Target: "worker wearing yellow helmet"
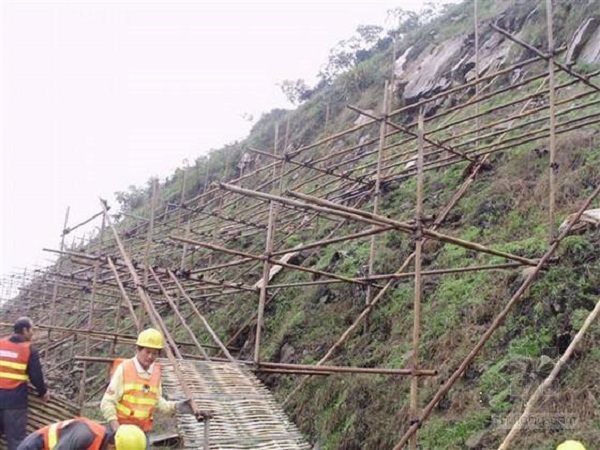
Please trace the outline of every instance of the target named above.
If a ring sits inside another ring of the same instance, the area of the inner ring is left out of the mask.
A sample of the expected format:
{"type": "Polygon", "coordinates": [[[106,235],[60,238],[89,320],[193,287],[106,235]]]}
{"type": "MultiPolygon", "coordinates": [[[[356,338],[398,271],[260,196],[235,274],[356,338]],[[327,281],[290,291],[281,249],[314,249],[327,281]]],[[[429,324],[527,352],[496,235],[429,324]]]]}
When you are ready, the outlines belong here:
{"type": "Polygon", "coordinates": [[[559,445],[556,450],[586,450],[586,449],[582,443],[578,441],[571,440],[567,440],[559,445]]]}
{"type": "Polygon", "coordinates": [[[20,445],[17,450],[52,450],[56,449],[69,450],[145,450],[147,445],[146,435],[140,428],[134,425],[122,425],[115,434],[109,426],[105,426],[84,417],[80,417],[52,424],[31,433],[20,445]]]}
{"type": "Polygon", "coordinates": [[[161,374],[161,366],[156,360],[164,346],[164,339],[161,332],[153,328],[148,328],[140,333],[136,342],[137,350],[133,358],[124,360],[114,371],[109,384],[101,401],[100,408],[104,417],[109,423],[113,431],[119,430],[121,425],[128,424],[136,425],[147,433],[152,429],[154,409],[172,416],[175,412],[195,414],[201,417],[208,416],[206,412],[202,411],[194,412],[189,400],[181,401],[167,401],[162,397],[161,374]]]}

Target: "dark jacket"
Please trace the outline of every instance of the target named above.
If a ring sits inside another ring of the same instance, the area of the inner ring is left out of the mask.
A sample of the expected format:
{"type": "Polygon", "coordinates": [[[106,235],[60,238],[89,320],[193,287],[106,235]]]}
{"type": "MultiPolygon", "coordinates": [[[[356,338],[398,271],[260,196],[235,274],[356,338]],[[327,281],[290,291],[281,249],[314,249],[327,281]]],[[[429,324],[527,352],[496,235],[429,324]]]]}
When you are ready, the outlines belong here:
{"type": "MultiPolygon", "coordinates": [[[[5,409],[24,409],[28,407],[28,389],[26,384],[22,384],[17,389],[0,389],[0,410],[5,409]]],[[[37,392],[40,396],[44,395],[47,391],[38,352],[32,346],[27,366],[27,373],[31,384],[36,388],[37,392]]],[[[11,342],[16,343],[26,342],[24,336],[17,334],[13,334],[9,339],[11,342]]]]}

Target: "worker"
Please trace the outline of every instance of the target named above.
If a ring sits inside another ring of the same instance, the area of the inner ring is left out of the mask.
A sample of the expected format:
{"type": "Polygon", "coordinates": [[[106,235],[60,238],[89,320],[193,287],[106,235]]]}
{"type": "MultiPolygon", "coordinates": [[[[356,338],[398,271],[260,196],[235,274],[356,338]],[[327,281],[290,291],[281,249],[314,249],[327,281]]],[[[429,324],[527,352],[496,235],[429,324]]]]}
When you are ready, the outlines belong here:
{"type": "Polygon", "coordinates": [[[5,436],[8,450],[15,450],[26,436],[26,432],[28,400],[28,381],[34,386],[38,394],[47,403],[51,397],[45,383],[38,352],[31,345],[34,333],[33,321],[27,317],[21,317],[14,322],[12,336],[0,340],[0,434],[5,436]]]}
{"type": "Polygon", "coordinates": [[[137,349],[136,354],[133,358],[124,360],[114,371],[109,384],[101,401],[100,408],[103,415],[115,432],[119,429],[119,425],[128,424],[137,425],[146,433],[152,430],[154,409],[172,416],[176,412],[184,414],[194,414],[198,419],[205,418],[210,418],[210,411],[193,411],[190,400],[176,401],[167,401],[162,397],[161,374],[161,366],[156,360],[164,346],[164,340],[161,332],[150,327],[140,333],[136,342],[137,349]]]}
{"type": "Polygon", "coordinates": [[[146,436],[142,430],[134,425],[122,425],[115,434],[109,425],[102,425],[83,416],[49,425],[30,434],[19,446],[18,450],[122,450],[145,450],[147,443],[146,436]]]}
{"type": "Polygon", "coordinates": [[[586,450],[585,446],[580,442],[578,441],[571,440],[567,440],[559,445],[556,450],[586,450]]]}

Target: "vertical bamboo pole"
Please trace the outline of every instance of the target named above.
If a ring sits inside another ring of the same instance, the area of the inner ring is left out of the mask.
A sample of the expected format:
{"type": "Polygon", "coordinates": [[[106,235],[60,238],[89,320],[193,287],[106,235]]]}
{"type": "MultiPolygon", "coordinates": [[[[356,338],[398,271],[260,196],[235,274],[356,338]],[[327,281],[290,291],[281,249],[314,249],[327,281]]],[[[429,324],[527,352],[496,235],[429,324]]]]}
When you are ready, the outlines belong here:
{"type": "MultiPolygon", "coordinates": [[[[85,338],[85,355],[89,356],[90,337],[89,332],[91,331],[93,324],[93,315],[95,300],[99,268],[99,261],[94,261],[94,268],[92,286],[92,290],[90,298],[90,303],[89,307],[87,329],[88,333],[85,338]]],[[[81,375],[79,390],[78,400],[77,402],[80,408],[82,407],[85,399],[85,381],[87,377],[87,362],[83,360],[83,369],[81,375]]],[[[71,346],[71,360],[73,357],[73,352],[75,345],[71,346]]],[[[117,334],[118,330],[116,330],[117,334]]]]}
{"type": "MultiPolygon", "coordinates": [[[[58,294],[59,280],[57,276],[54,281],[53,289],[50,312],[49,321],[51,326],[55,325],[56,309],[56,301],[58,294]]],[[[61,239],[60,248],[61,254],[64,250],[65,244],[65,239],[67,232],[67,227],[70,209],[69,205],[66,209],[64,222],[63,227],[61,234],[61,239]]],[[[55,270],[58,275],[62,266],[63,259],[62,254],[58,257],[55,270]]],[[[47,334],[49,342],[52,342],[50,329],[48,329],[48,334],[47,334]]],[[[44,353],[44,358],[48,358],[48,352],[47,349],[44,353]]]]}
{"type": "MultiPolygon", "coordinates": [[[[479,34],[478,11],[478,0],[474,0],[474,34],[475,56],[475,98],[479,99],[480,89],[479,79],[480,73],[479,48],[479,34]]],[[[479,136],[480,124],[480,102],[476,100],[475,104],[476,114],[476,129],[478,130],[476,133],[476,138],[480,137],[479,136]]],[[[475,147],[478,148],[479,146],[479,142],[478,138],[475,142],[475,147]]]]}
{"type": "MultiPolygon", "coordinates": [[[[422,265],[423,225],[423,196],[424,172],[423,168],[424,162],[424,120],[423,109],[419,111],[418,124],[417,186],[416,205],[415,254],[414,262],[415,266],[414,291],[414,305],[413,342],[412,369],[416,372],[419,368],[420,325],[420,315],[422,291],[422,282],[421,269],[422,265]]],[[[411,421],[419,420],[418,407],[418,376],[413,375],[411,379],[410,396],[411,421]]],[[[417,432],[412,437],[410,443],[411,450],[416,450],[417,446],[417,432]]]]}
{"type": "Polygon", "coordinates": [[[549,223],[549,242],[553,242],[555,235],[554,223],[555,213],[556,179],[556,174],[558,167],[556,160],[556,137],[555,133],[556,127],[555,94],[555,81],[554,56],[555,54],[553,32],[553,19],[552,0],[546,0],[547,37],[548,41],[548,76],[549,98],[549,149],[550,157],[549,180],[549,213],[548,217],[549,223]]]}
{"type": "MultiPolygon", "coordinates": [[[[91,297],[87,328],[88,332],[92,331],[93,323],[94,302],[96,293],[98,274],[100,266],[97,260],[94,265],[94,270],[92,288],[92,293],[91,297]]],[[[87,376],[87,362],[83,360],[83,368],[81,376],[79,391],[78,402],[81,409],[85,401],[85,384],[87,376]]],[[[103,214],[102,218],[102,222],[98,238],[98,253],[102,254],[104,247],[105,218],[103,214]]],[[[90,345],[90,337],[88,333],[85,340],[85,355],[89,357],[90,345]]],[[[116,309],[119,318],[120,307],[120,302],[116,309]]],[[[115,333],[119,333],[118,324],[115,328],[115,333]]],[[[113,351],[111,354],[114,354],[114,342],[112,347],[113,351]]]]}
{"type": "MultiPolygon", "coordinates": [[[[262,279],[262,283],[260,287],[255,340],[254,361],[257,365],[260,361],[260,342],[264,319],[264,311],[268,289],[267,291],[267,286],[269,281],[270,265],[269,261],[273,248],[274,225],[276,212],[276,202],[270,201],[269,206],[269,210],[267,232],[265,246],[265,259],[263,263],[262,279]]],[[[273,153],[277,156],[277,152],[279,129],[278,122],[275,127],[275,131],[273,153]]],[[[272,175],[274,181],[276,177],[276,166],[274,165],[272,175]]],[[[283,168],[283,160],[281,164],[283,168]]],[[[283,170],[281,173],[283,178],[283,170]]]]}
{"type": "MultiPolygon", "coordinates": [[[[183,205],[185,201],[186,186],[188,173],[188,168],[187,166],[182,169],[183,171],[182,182],[180,192],[180,205],[183,205]]],[[[179,208],[177,222],[177,226],[178,228],[181,224],[182,214],[182,208],[179,208]]]]}
{"type": "MultiPolygon", "coordinates": [[[[215,222],[213,230],[212,239],[212,243],[217,243],[218,239],[218,233],[221,222],[222,213],[224,201],[224,195],[220,195],[218,201],[217,214],[215,217],[215,222]]],[[[230,157],[230,151],[226,151],[226,158],[225,165],[222,176],[221,175],[221,180],[226,180],[227,174],[229,169],[230,157]]],[[[213,265],[213,256],[214,252],[210,252],[207,265],[209,266],[213,265]]]]}
{"type": "MultiPolygon", "coordinates": [[[[185,264],[186,256],[188,248],[189,243],[184,243],[183,246],[181,259],[180,266],[180,270],[184,271],[185,267],[185,264]]],[[[185,235],[186,239],[190,239],[191,229],[191,219],[189,218],[186,225],[185,235]]]]}
{"type": "MultiPolygon", "coordinates": [[[[386,79],[384,86],[384,92],[382,108],[382,118],[380,126],[378,152],[375,183],[374,192],[373,211],[374,214],[378,214],[379,199],[381,191],[381,167],[384,154],[384,150],[386,139],[385,137],[387,133],[387,122],[389,110],[390,85],[386,79]]],[[[370,239],[370,249],[368,265],[368,277],[372,276],[373,272],[375,256],[376,236],[372,235],[370,239]]],[[[365,304],[369,304],[372,297],[372,285],[368,284],[366,291],[365,304]]]]}
{"type": "MultiPolygon", "coordinates": [[[[55,310],[56,300],[58,293],[58,286],[59,282],[57,277],[55,280],[53,288],[53,293],[51,303],[51,309],[52,313],[50,317],[50,325],[55,325],[55,310]]],[[[67,232],[67,227],[70,209],[70,207],[66,208],[64,223],[61,235],[60,251],[63,252],[65,244],[65,239],[67,232]]],[[[59,273],[62,266],[63,259],[61,254],[58,259],[56,266],[56,273],[59,273]]],[[[50,330],[48,333],[50,337],[50,330]]]]}
{"type": "Polygon", "coordinates": [[[156,199],[158,187],[158,180],[153,178],[152,187],[152,192],[150,208],[150,215],[148,231],[146,238],[146,241],[143,264],[144,264],[144,285],[147,285],[148,281],[148,274],[149,258],[152,246],[154,226],[156,199]]]}

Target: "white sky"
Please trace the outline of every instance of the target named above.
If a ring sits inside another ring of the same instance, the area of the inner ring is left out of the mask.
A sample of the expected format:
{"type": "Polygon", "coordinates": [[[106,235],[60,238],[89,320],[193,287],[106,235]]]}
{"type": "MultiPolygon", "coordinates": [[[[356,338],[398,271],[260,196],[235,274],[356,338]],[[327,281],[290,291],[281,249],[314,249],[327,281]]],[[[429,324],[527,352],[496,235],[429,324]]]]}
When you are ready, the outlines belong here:
{"type": "Polygon", "coordinates": [[[419,9],[422,0],[349,0],[255,1],[79,0],[57,1],[1,0],[0,93],[0,168],[0,276],[47,262],[54,257],[41,248],[58,248],[66,207],[71,206],[69,224],[77,224],[100,210],[98,196],[106,198],[133,185],[141,186],[152,176],[166,177],[187,159],[191,162],[205,152],[246,136],[252,124],[242,117],[250,113],[256,118],[275,107],[289,107],[277,84],[283,80],[303,78],[311,84],[335,43],[351,36],[359,24],[383,25],[389,8],[419,9]]]}

